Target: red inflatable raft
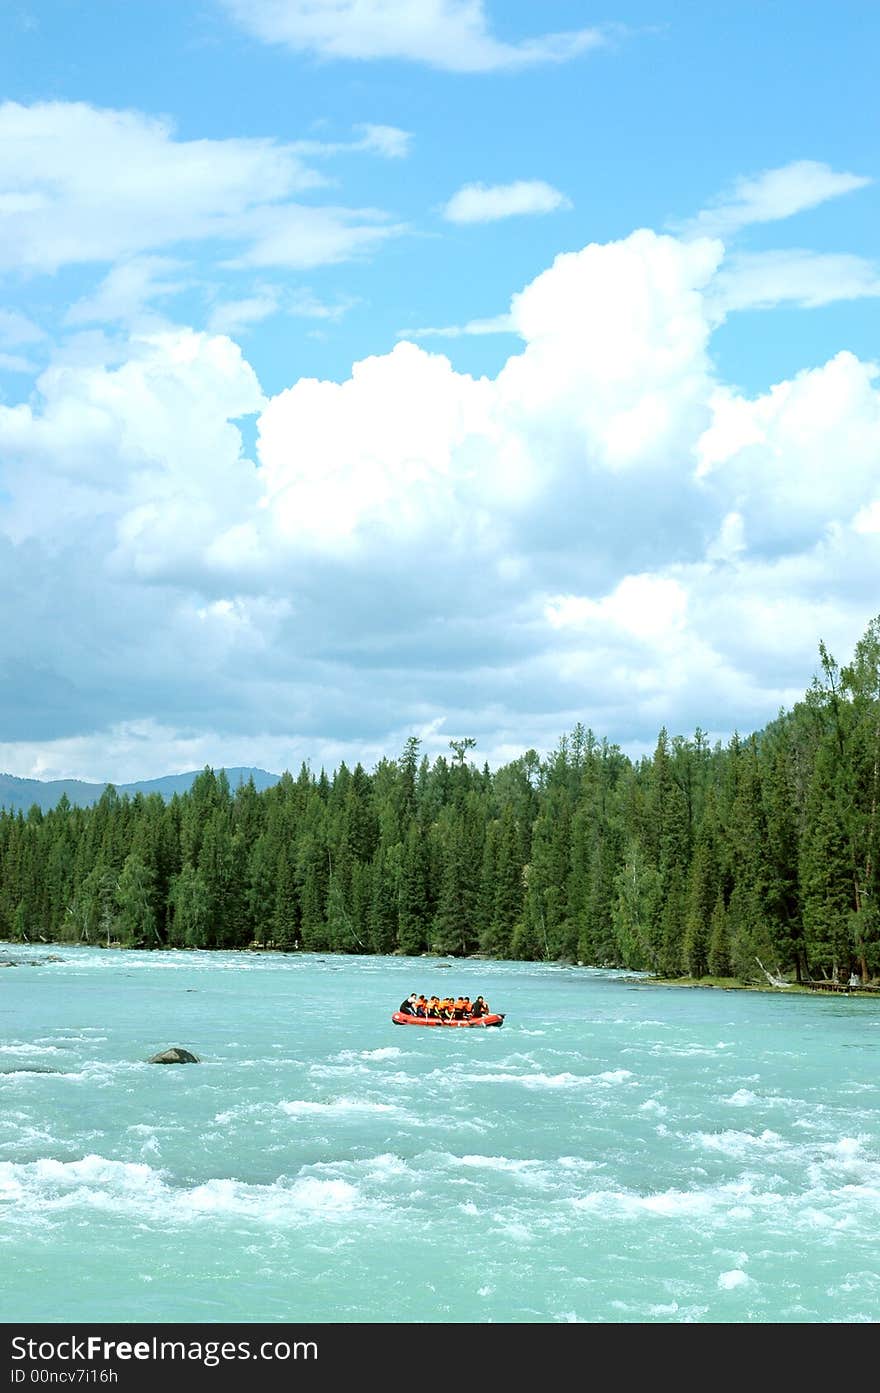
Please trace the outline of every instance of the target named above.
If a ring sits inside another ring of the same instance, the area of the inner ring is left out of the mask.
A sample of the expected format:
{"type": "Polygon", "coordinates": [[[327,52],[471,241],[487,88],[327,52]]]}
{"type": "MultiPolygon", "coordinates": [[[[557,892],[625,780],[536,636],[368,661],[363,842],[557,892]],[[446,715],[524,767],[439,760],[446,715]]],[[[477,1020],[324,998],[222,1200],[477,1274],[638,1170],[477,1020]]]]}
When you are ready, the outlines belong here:
{"type": "Polygon", "coordinates": [[[398,1011],[393,1014],[391,1018],[394,1024],[430,1027],[452,1027],[456,1028],[487,1027],[499,1027],[504,1023],[504,1014],[490,1014],[479,1018],[444,1020],[434,1017],[419,1017],[406,1014],[398,1011]]]}

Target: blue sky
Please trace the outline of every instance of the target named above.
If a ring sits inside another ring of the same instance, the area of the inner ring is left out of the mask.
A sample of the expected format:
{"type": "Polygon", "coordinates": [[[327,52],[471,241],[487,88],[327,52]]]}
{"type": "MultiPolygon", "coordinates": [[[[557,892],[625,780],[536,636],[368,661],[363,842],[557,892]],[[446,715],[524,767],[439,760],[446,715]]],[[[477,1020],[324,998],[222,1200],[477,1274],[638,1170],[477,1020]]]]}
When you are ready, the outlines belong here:
{"type": "Polygon", "coordinates": [[[16,774],[131,779],[205,764],[331,765],[395,753],[414,732],[430,755],[465,734],[493,764],[532,746],[545,751],[578,719],[636,752],[651,746],[660,727],[727,734],[764,724],[810,680],[819,636],[843,657],[880,606],[880,401],[877,388],[878,222],[876,75],[880,14],[874,5],[639,3],[608,8],[566,0],[175,0],[7,0],[0,51],[0,556],[6,596],[0,765],[16,774]]]}

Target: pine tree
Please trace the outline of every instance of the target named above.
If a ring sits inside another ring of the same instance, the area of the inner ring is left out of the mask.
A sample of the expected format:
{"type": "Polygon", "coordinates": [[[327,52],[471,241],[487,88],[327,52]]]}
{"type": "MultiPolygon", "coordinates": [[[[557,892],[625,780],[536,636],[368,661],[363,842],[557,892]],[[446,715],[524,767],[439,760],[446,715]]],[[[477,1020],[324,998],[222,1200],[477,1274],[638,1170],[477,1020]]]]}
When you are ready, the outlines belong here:
{"type": "Polygon", "coordinates": [[[512,955],[514,934],[517,924],[522,921],[524,909],[524,890],[523,869],[520,859],[521,841],[512,804],[506,803],[498,824],[492,888],[491,916],[481,939],[481,950],[495,957],[508,957],[512,955]]]}
{"type": "Polygon", "coordinates": [[[12,927],[12,937],[15,942],[29,942],[29,926],[27,910],[24,901],[19,901],[13,914],[12,927]]]}
{"type": "Polygon", "coordinates": [[[853,865],[853,910],[850,925],[850,940],[859,960],[860,975],[865,980],[880,964],[880,620],[880,615],[873,620],[856,646],[852,661],[840,674],[841,689],[848,701],[846,753],[842,782],[846,793],[845,815],[853,865]]]}
{"type": "Polygon", "coordinates": [[[717,816],[715,808],[714,792],[710,789],[706,802],[697,838],[688,884],[685,918],[684,957],[688,973],[695,978],[700,978],[708,972],[709,950],[712,914],[719,894],[720,880],[717,816]]]}
{"type": "Polygon", "coordinates": [[[301,918],[299,889],[290,850],[283,844],[278,851],[275,869],[275,897],[271,937],[274,945],[283,950],[290,950],[299,947],[301,918]]]}
{"type": "Polygon", "coordinates": [[[768,836],[756,742],[753,737],[746,745],[737,742],[733,755],[734,762],[732,772],[733,799],[726,831],[729,851],[729,876],[732,887],[728,904],[728,932],[732,971],[745,980],[752,980],[760,974],[760,963],[776,957],[775,938],[768,914],[768,902],[770,878],[768,862],[768,836]]]}
{"type": "Polygon", "coordinates": [[[853,953],[851,914],[854,908],[851,850],[838,800],[839,766],[832,743],[826,741],[819,750],[807,811],[807,817],[801,843],[800,882],[804,926],[812,965],[827,975],[848,974],[853,953]]]}
{"type": "Polygon", "coordinates": [[[397,847],[387,849],[380,846],[373,872],[373,890],[369,930],[369,944],[371,951],[378,953],[392,953],[398,941],[398,914],[400,869],[399,852],[397,847]]]}
{"type": "Polygon", "coordinates": [[[655,930],[660,902],[660,873],[636,840],[632,840],[615,881],[616,898],[612,912],[612,921],[621,962],[624,966],[637,970],[649,969],[659,973],[661,958],[661,943],[655,930]]]}
{"type": "Polygon", "coordinates": [[[526,921],[532,925],[534,935],[543,943],[545,956],[555,959],[566,957],[573,960],[577,952],[577,931],[573,928],[568,911],[567,893],[571,859],[571,799],[567,785],[567,769],[563,758],[567,751],[563,750],[557,756],[557,770],[549,783],[544,806],[534,825],[525,912],[526,921]]]}
{"type": "Polygon", "coordinates": [[[580,961],[591,961],[602,966],[616,966],[622,963],[614,923],[615,883],[622,861],[620,828],[613,820],[603,824],[594,848],[590,870],[585,932],[578,940],[578,957],[580,961]]]}
{"type": "Polygon", "coordinates": [[[414,820],[409,826],[400,866],[398,910],[398,945],[403,954],[416,955],[427,949],[431,917],[431,909],[429,895],[429,857],[424,830],[414,820]]]}
{"type": "Polygon", "coordinates": [[[731,975],[731,962],[726,910],[723,895],[719,894],[712,914],[709,943],[708,964],[710,974],[715,977],[726,978],[731,975]]]}
{"type": "MultiPolygon", "coordinates": [[[[464,956],[478,948],[477,926],[479,915],[479,876],[483,858],[481,806],[478,793],[467,794],[463,792],[456,796],[456,804],[448,810],[443,826],[442,845],[442,870],[433,931],[433,948],[443,955],[464,956]]],[[[463,780],[466,771],[462,762],[456,776],[463,780]]]]}
{"type": "Polygon", "coordinates": [[[123,941],[129,945],[148,946],[159,938],[152,900],[153,882],[152,874],[141,859],[131,852],[126,859],[117,883],[116,894],[119,911],[118,921],[123,941]]]}
{"type": "Polygon", "coordinates": [[[172,912],[171,931],[172,942],[176,945],[192,948],[202,948],[206,946],[210,929],[211,909],[210,896],[200,872],[187,862],[172,882],[171,891],[172,912]]]}
{"type": "Polygon", "coordinates": [[[789,775],[787,753],[781,739],[777,740],[766,757],[762,779],[766,832],[766,879],[765,906],[777,961],[783,970],[793,967],[798,983],[810,971],[803,925],[798,878],[798,868],[800,856],[798,826],[792,785],[789,775]]]}

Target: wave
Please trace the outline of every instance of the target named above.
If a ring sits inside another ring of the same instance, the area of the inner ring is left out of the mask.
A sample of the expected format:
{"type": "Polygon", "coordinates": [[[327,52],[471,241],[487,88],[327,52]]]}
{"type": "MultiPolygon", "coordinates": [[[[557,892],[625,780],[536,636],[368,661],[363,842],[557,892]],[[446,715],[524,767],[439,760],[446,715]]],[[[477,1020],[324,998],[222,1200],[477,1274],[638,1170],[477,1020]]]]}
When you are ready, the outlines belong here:
{"type": "Polygon", "coordinates": [[[747,1107],[759,1103],[759,1097],[752,1091],[744,1088],[738,1090],[731,1096],[723,1100],[727,1105],[737,1107],[747,1107]]]}
{"type": "Polygon", "coordinates": [[[381,1115],[402,1117],[408,1115],[398,1105],[353,1098],[341,1098],[325,1101],[302,1100],[282,1101],[275,1106],[289,1116],[298,1116],[341,1117],[357,1115],[381,1115]]]}
{"type": "MultiPolygon", "coordinates": [[[[811,1232],[819,1228],[856,1233],[866,1238],[874,1235],[880,1204],[880,1166],[875,1158],[865,1154],[857,1139],[842,1139],[844,1144],[834,1142],[815,1149],[818,1153],[812,1161],[797,1152],[787,1158],[796,1162],[796,1170],[787,1178],[773,1170],[751,1170],[730,1181],[686,1189],[670,1188],[646,1193],[628,1189],[603,1189],[574,1197],[570,1204],[575,1211],[610,1223],[619,1219],[636,1220],[646,1216],[669,1221],[705,1221],[709,1226],[725,1228],[738,1222],[767,1224],[786,1233],[811,1232]]],[[[772,1134],[757,1139],[757,1149],[777,1146],[772,1134]]],[[[774,1156],[776,1167],[786,1156],[774,1156]]],[[[780,1138],[780,1152],[786,1146],[780,1138]]]]}
{"type": "Polygon", "coordinates": [[[73,1035],[57,1034],[45,1037],[36,1037],[36,1043],[56,1045],[61,1044],[93,1044],[105,1042],[109,1038],[105,1035],[87,1034],[84,1030],[82,1033],[73,1035]]]}
{"type": "Polygon", "coordinates": [[[94,1214],[120,1215],[173,1228],[183,1222],[222,1217],[251,1219],[265,1225],[294,1224],[349,1214],[362,1199],[358,1187],[345,1180],[303,1176],[270,1184],[252,1184],[232,1178],[213,1178],[191,1187],[175,1185],[167,1171],[155,1169],[146,1162],[121,1162],[93,1154],[68,1163],[48,1158],[26,1163],[0,1162],[0,1202],[8,1202],[19,1221],[50,1220],[76,1210],[94,1214]]]}
{"type": "Polygon", "coordinates": [[[717,1285],[720,1290],[731,1290],[748,1285],[751,1280],[746,1272],[741,1269],[734,1269],[721,1273],[718,1278],[717,1285]]]}
{"type": "Polygon", "coordinates": [[[737,1160],[759,1151],[777,1151],[788,1147],[779,1134],[767,1129],[757,1135],[746,1132],[728,1129],[718,1133],[697,1132],[696,1139],[705,1150],[718,1152],[737,1160]]]}
{"type": "Polygon", "coordinates": [[[333,1057],[340,1061],[363,1060],[372,1060],[381,1061],[402,1058],[405,1052],[401,1049],[393,1046],[387,1046],[361,1051],[345,1050],[333,1057]]]}

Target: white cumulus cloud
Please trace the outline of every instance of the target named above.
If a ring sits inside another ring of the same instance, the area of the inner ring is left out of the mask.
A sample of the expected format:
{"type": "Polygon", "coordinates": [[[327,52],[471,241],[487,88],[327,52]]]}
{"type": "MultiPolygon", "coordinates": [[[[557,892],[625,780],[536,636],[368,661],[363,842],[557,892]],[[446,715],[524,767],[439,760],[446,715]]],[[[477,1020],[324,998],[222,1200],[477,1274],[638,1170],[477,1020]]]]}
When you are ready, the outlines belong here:
{"type": "Polygon", "coordinates": [[[467,184],[457,191],[444,206],[443,215],[447,221],[460,224],[493,222],[514,216],[544,214],[571,207],[570,200],[558,190],[541,180],[523,180],[501,185],[487,185],[480,183],[467,184]]]}
{"type": "Polygon", "coordinates": [[[360,123],[356,128],[358,134],[354,140],[334,141],[311,139],[299,139],[289,147],[297,154],[308,158],[367,152],[389,159],[405,158],[410,152],[412,144],[412,133],[400,128],[389,125],[369,123],[360,123]]]}
{"type": "Polygon", "coordinates": [[[825,163],[809,160],[798,160],[753,176],[740,178],[687,225],[687,230],[694,234],[728,238],[746,226],[780,220],[817,206],[828,200],[865,187],[872,182],[868,177],[834,170],[825,163]]]}
{"type": "Polygon", "coordinates": [[[37,381],[37,402],[0,408],[0,449],[12,498],[6,509],[5,532],[15,540],[47,538],[92,520],[118,563],[147,573],[162,558],[195,555],[238,511],[254,506],[257,494],[252,468],[243,464],[240,432],[233,423],[237,417],[258,412],[264,400],[256,377],[236,344],[225,338],[176,329],[132,339],[122,363],[73,359],[52,364],[37,381]]]}
{"type": "Polygon", "coordinates": [[[594,27],[507,42],[494,36],[483,0],[223,0],[227,10],[243,27],[261,40],[329,59],[369,60],[386,59],[409,60],[447,71],[467,73],[515,70],[542,64],[565,62],[604,43],[602,31],[594,27]]]}
{"type": "Polygon", "coordinates": [[[880,396],[877,367],[845,351],[752,395],[721,379],[711,352],[724,247],[715,238],[681,239],[646,231],[563,255],[512,298],[508,321],[520,340],[497,376],[474,378],[410,341],[356,363],[342,382],[301,378],[267,401],[240,348],[224,336],[171,328],[121,341],[81,335],[43,372],[33,396],[0,409],[0,564],[6,600],[0,657],[17,675],[2,704],[6,767],[28,773],[41,747],[84,770],[106,736],[129,774],[155,774],[157,757],[276,765],[325,754],[370,760],[418,728],[442,749],[446,732],[474,734],[486,758],[549,746],[579,718],[636,751],[652,743],[661,724],[680,732],[699,724],[719,735],[760,725],[801,694],[813,670],[818,636],[843,657],[876,609],[880,585],[880,396]],[[239,422],[257,418],[257,455],[249,459],[239,422]],[[135,740],[151,719],[158,744],[135,740]]]}
{"type": "Polygon", "coordinates": [[[186,286],[186,279],[180,278],[181,264],[169,258],[150,256],[141,256],[124,261],[113,267],[92,294],[74,303],[65,316],[66,323],[72,325],[95,323],[133,323],[146,313],[152,301],[176,294],[186,286]]]}
{"type": "Polygon", "coordinates": [[[686,622],[687,592],[678,580],[665,576],[634,575],[625,577],[610,593],[597,600],[575,596],[559,596],[548,601],[546,608],[547,618],[553,628],[569,627],[584,630],[594,627],[603,630],[608,628],[659,643],[666,643],[671,631],[680,631],[686,622]]]}
{"type": "Polygon", "coordinates": [[[279,313],[292,317],[332,323],[340,321],[357,301],[351,297],[339,297],[332,301],[323,300],[307,287],[301,287],[285,293],[278,285],[265,284],[255,288],[253,293],[242,298],[217,301],[209,314],[207,327],[210,333],[239,336],[249,331],[251,327],[279,313]]]}
{"type": "Polygon", "coordinates": [[[241,252],[224,263],[232,267],[285,267],[293,269],[311,269],[324,265],[335,264],[370,253],[388,239],[401,235],[406,230],[406,225],[392,222],[384,211],[370,208],[352,209],[326,205],[318,206],[289,203],[250,210],[240,220],[239,231],[247,241],[241,252]]]}
{"type": "MultiPolygon", "coordinates": [[[[102,110],[83,103],[51,102],[28,106],[7,102],[0,105],[0,268],[52,273],[66,265],[120,261],[198,241],[236,248],[240,262],[258,265],[315,266],[364,252],[401,230],[382,211],[302,204],[296,196],[325,187],[328,180],[305,160],[302,144],[255,138],[177,140],[170,124],[135,111],[102,110]]],[[[402,154],[406,134],[389,127],[368,127],[358,141],[344,148],[402,154]]],[[[309,142],[309,154],[335,153],[341,146],[309,142]]]]}
{"type": "Polygon", "coordinates": [[[715,283],[713,298],[721,314],[744,309],[766,309],[786,302],[811,308],[839,301],[880,296],[880,268],[865,258],[849,254],[817,253],[802,249],[782,249],[750,253],[738,253],[728,257],[715,283]]]}
{"type": "Polygon", "coordinates": [[[435,327],[428,326],[409,330],[398,330],[398,337],[415,341],[431,337],[452,339],[470,336],[482,336],[515,333],[510,315],[506,313],[486,318],[471,320],[462,325],[451,325],[435,327]]]}
{"type": "Polygon", "coordinates": [[[698,474],[708,489],[736,504],[751,544],[789,548],[817,542],[831,526],[846,525],[880,485],[880,396],[876,385],[880,369],[844,351],[819,368],[806,370],[753,399],[722,386],[712,395],[712,421],[696,443],[698,474]]]}
{"type": "Polygon", "coordinates": [[[361,126],[362,135],[352,147],[356,150],[372,151],[388,159],[404,159],[410,152],[412,140],[412,133],[393,126],[380,124],[366,123],[361,126]]]}
{"type": "Polygon", "coordinates": [[[262,322],[277,313],[279,306],[279,291],[274,287],[268,286],[250,296],[235,300],[224,301],[215,305],[209,317],[208,328],[211,333],[230,335],[239,335],[252,325],[262,322]]]}
{"type": "MultiPolygon", "coordinates": [[[[266,505],[276,526],[287,536],[319,550],[356,540],[358,535],[376,530],[390,537],[406,538],[432,524],[447,525],[451,517],[469,497],[471,510],[483,499],[484,472],[497,435],[491,416],[491,384],[456,373],[445,357],[431,355],[403,342],[391,354],[358,362],[349,381],[341,384],[304,379],[271,401],[259,420],[259,453],[266,505]]],[[[468,527],[468,510],[456,525],[468,527]]]]}

